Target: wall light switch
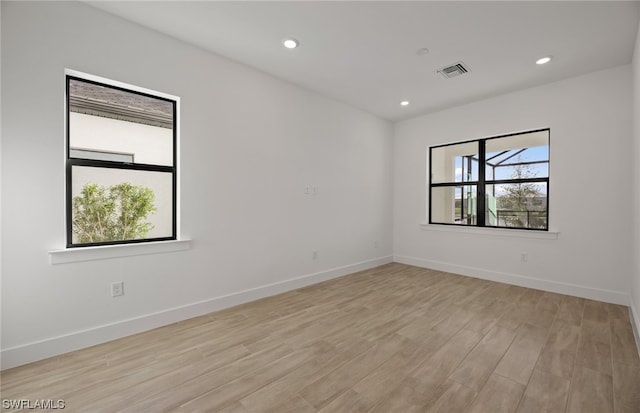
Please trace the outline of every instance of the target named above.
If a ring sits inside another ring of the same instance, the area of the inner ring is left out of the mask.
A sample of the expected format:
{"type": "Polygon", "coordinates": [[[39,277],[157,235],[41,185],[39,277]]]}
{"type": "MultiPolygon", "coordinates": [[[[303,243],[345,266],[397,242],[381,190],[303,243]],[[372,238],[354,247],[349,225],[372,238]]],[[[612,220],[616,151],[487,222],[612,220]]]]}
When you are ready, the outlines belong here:
{"type": "Polygon", "coordinates": [[[120,296],[124,295],[124,285],[123,281],[119,281],[121,282],[115,282],[111,284],[111,296],[114,297],[120,296]]]}

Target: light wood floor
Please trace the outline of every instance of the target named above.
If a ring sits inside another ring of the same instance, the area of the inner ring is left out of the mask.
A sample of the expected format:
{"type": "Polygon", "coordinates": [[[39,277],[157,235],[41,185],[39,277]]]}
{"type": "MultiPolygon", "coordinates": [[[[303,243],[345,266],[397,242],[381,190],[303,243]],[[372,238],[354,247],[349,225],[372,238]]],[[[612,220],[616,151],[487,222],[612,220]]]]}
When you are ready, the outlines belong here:
{"type": "Polygon", "coordinates": [[[470,278],[398,264],[391,264],[219,312],[2,372],[2,399],[64,399],[67,412],[279,412],[346,412],[448,412],[520,412],[623,413],[640,412],[640,363],[626,307],[470,278]]]}

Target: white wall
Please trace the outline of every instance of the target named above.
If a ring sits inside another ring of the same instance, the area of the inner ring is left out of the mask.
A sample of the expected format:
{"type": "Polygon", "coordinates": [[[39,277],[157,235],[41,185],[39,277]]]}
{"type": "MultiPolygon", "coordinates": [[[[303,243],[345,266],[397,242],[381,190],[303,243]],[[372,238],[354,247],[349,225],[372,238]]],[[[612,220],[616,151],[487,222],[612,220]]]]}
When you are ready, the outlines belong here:
{"type": "Polygon", "coordinates": [[[632,149],[633,165],[633,193],[634,197],[633,208],[633,239],[632,248],[633,266],[631,274],[631,307],[635,325],[636,341],[640,350],[640,244],[640,208],[640,27],[636,39],[632,66],[633,72],[633,124],[632,149]]]}
{"type": "Polygon", "coordinates": [[[394,148],[394,254],[397,261],[485,278],[627,305],[632,257],[630,223],[634,216],[630,198],[634,190],[631,185],[631,65],[620,67],[498,97],[397,123],[395,127],[394,148]],[[550,127],[550,230],[560,232],[557,239],[524,238],[513,236],[497,236],[509,230],[430,231],[419,224],[426,221],[427,174],[426,169],[428,146],[546,127],[550,127]],[[522,252],[528,253],[528,262],[521,262],[522,252]]]}
{"type": "Polygon", "coordinates": [[[240,302],[390,261],[392,252],[392,172],[391,168],[392,126],[387,122],[233,62],[114,17],[84,4],[60,2],[2,2],[2,364],[4,368],[100,342],[240,302]],[[50,266],[48,252],[65,246],[64,165],[64,68],[68,68],[175,95],[181,98],[180,194],[182,235],[194,241],[189,251],[50,266]],[[110,283],[121,280],[125,283],[125,297],[110,298],[110,283]],[[318,187],[316,196],[303,194],[307,185],[318,187]],[[312,251],[318,251],[318,259],[312,260],[312,251]]]}

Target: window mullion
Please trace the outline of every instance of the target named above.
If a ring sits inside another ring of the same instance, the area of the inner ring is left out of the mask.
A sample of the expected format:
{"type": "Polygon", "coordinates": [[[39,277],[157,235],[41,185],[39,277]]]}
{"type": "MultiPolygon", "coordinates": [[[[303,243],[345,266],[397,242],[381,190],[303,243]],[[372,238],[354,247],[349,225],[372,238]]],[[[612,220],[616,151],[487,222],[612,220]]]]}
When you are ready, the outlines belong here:
{"type": "Polygon", "coordinates": [[[485,180],[485,185],[511,184],[514,183],[549,183],[549,177],[542,177],[540,178],[529,178],[511,179],[489,180],[485,180]]]}
{"type": "Polygon", "coordinates": [[[477,225],[481,227],[485,227],[485,188],[486,190],[485,181],[485,175],[486,171],[485,162],[486,155],[485,144],[485,140],[479,140],[479,151],[478,174],[477,199],[476,203],[477,207],[477,225]]]}
{"type": "Polygon", "coordinates": [[[123,169],[147,171],[164,172],[169,172],[173,173],[176,167],[164,165],[140,164],[116,162],[111,161],[93,160],[70,158],[72,159],[68,159],[68,164],[76,166],[87,166],[101,168],[123,169]]]}

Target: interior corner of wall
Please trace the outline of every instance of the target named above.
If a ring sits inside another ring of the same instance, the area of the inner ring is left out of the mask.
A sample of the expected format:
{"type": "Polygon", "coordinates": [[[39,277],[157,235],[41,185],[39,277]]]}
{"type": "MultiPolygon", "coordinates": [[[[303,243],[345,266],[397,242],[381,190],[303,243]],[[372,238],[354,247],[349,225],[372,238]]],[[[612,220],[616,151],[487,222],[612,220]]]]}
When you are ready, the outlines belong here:
{"type": "Polygon", "coordinates": [[[633,331],[637,349],[640,356],[640,314],[638,311],[638,304],[640,303],[635,303],[631,295],[630,301],[629,312],[633,331]]]}

